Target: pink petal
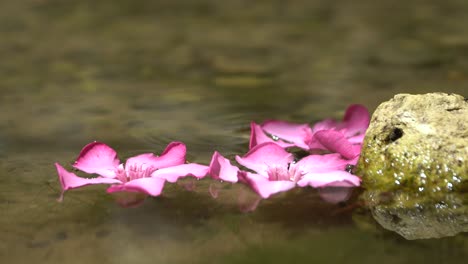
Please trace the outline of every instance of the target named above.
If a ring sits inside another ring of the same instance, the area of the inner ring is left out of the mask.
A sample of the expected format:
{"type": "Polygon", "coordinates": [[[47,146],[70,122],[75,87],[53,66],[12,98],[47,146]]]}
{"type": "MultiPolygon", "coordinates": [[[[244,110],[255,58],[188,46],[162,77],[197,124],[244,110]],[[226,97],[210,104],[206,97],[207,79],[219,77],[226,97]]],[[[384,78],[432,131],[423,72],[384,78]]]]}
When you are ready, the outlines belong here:
{"type": "Polygon", "coordinates": [[[235,166],[231,165],[230,161],[229,160],[225,158],[216,151],[215,151],[212,157],[209,167],[209,173],[213,179],[216,179],[231,182],[237,182],[238,180],[238,176],[239,168],[235,166]]]}
{"type": "Polygon", "coordinates": [[[291,167],[294,167],[304,172],[320,172],[341,170],[345,170],[346,166],[350,164],[350,160],[343,159],[341,155],[337,153],[332,154],[318,155],[310,155],[303,158],[295,164],[291,164],[291,167]]]}
{"type": "Polygon", "coordinates": [[[278,138],[287,142],[291,142],[294,145],[300,148],[308,149],[308,144],[305,142],[310,139],[312,135],[312,131],[308,124],[300,124],[292,123],[284,121],[271,120],[266,122],[261,126],[263,130],[274,137],[278,137],[278,138]]]}
{"type": "Polygon", "coordinates": [[[348,141],[352,144],[362,144],[364,140],[365,136],[365,134],[361,134],[359,135],[353,136],[348,138],[348,141]]]}
{"type": "Polygon", "coordinates": [[[281,147],[285,148],[294,146],[295,145],[291,143],[287,143],[281,140],[276,141],[269,137],[264,131],[261,126],[253,122],[251,122],[251,132],[249,145],[249,149],[251,149],[256,146],[263,143],[270,142],[274,142],[281,146],[281,147]]]}
{"type": "Polygon", "coordinates": [[[159,157],[155,155],[152,153],[145,153],[132,157],[128,158],[125,164],[125,169],[127,173],[133,168],[137,168],[140,170],[144,170],[151,167],[151,168],[156,169],[160,168],[159,157]]]}
{"type": "Polygon", "coordinates": [[[315,133],[322,130],[327,130],[336,129],[336,128],[338,124],[335,120],[331,119],[325,119],[325,120],[315,123],[312,128],[312,132],[315,133]]]}
{"type": "Polygon", "coordinates": [[[110,186],[107,190],[108,193],[120,192],[124,191],[129,192],[139,192],[147,194],[152,196],[156,196],[160,195],[164,186],[165,179],[157,177],[148,177],[146,178],[142,178],[130,181],[126,183],[117,185],[110,186]]]}
{"type": "Polygon", "coordinates": [[[78,169],[85,172],[90,174],[94,173],[106,177],[115,177],[115,171],[119,164],[119,160],[117,157],[117,153],[112,148],[105,144],[100,142],[93,142],[86,145],[81,151],[76,161],[73,166],[78,169]]]}
{"type": "Polygon", "coordinates": [[[358,154],[353,158],[349,160],[349,164],[354,165],[356,165],[359,159],[359,155],[361,155],[362,145],[353,145],[353,152],[358,154]]]}
{"type": "Polygon", "coordinates": [[[323,130],[317,132],[314,136],[318,141],[321,144],[327,149],[333,152],[339,153],[344,157],[348,159],[352,159],[356,157],[356,156],[360,154],[360,147],[352,144],[348,141],[342,133],[337,131],[331,130],[323,130]]]}
{"type": "Polygon", "coordinates": [[[262,175],[267,175],[269,167],[282,167],[287,168],[288,164],[294,159],[292,154],[288,152],[278,145],[274,143],[267,142],[256,146],[250,150],[247,154],[242,157],[236,156],[236,159],[238,163],[262,175]]]}
{"type": "Polygon", "coordinates": [[[314,137],[313,136],[309,142],[308,141],[309,147],[308,151],[309,150],[326,150],[326,148],[314,137]]]}
{"type": "Polygon", "coordinates": [[[69,172],[63,168],[59,163],[55,163],[62,189],[62,198],[64,192],[68,190],[88,185],[99,184],[118,184],[122,182],[116,179],[102,177],[92,178],[82,178],[73,173],[69,172]]]}
{"type": "Polygon", "coordinates": [[[183,143],[179,142],[171,142],[159,157],[151,153],[141,154],[137,156],[129,158],[126,162],[125,169],[128,170],[135,166],[144,170],[149,167],[151,167],[154,169],[158,169],[183,164],[185,163],[186,147],[183,143]]]}
{"type": "Polygon", "coordinates": [[[176,182],[179,178],[188,176],[192,176],[198,179],[200,179],[204,177],[208,174],[209,168],[208,166],[198,164],[195,163],[183,164],[170,167],[164,168],[154,171],[150,176],[155,177],[163,178],[170,182],[176,182]]]}
{"type": "Polygon", "coordinates": [[[300,187],[311,186],[315,188],[320,187],[330,186],[335,187],[345,187],[360,186],[360,178],[345,171],[330,171],[332,172],[312,173],[308,173],[304,175],[302,179],[297,182],[300,187]]]}
{"type": "Polygon", "coordinates": [[[160,163],[159,168],[161,168],[168,167],[185,163],[186,149],[186,145],[181,142],[171,142],[161,154],[158,161],[160,163]]]}
{"type": "MultiPolygon", "coordinates": [[[[348,164],[351,165],[355,166],[357,163],[359,159],[360,155],[357,155],[355,158],[348,160],[348,164]]],[[[359,149],[359,153],[360,152],[360,148],[358,147],[362,147],[359,145],[355,145],[354,147],[357,149],[359,149]]]]}
{"type": "Polygon", "coordinates": [[[359,134],[364,134],[367,129],[369,125],[370,120],[370,116],[369,112],[365,106],[356,104],[348,107],[345,114],[343,121],[346,132],[347,138],[359,134]]]}
{"type": "Polygon", "coordinates": [[[249,149],[250,149],[262,143],[266,142],[270,142],[272,141],[264,132],[259,125],[253,122],[252,121],[250,125],[251,127],[251,131],[249,145],[249,149]]]}
{"type": "Polygon", "coordinates": [[[350,197],[352,193],[353,188],[347,187],[326,187],[318,189],[320,197],[325,201],[332,204],[336,204],[342,202],[347,201],[350,197]]]}
{"type": "Polygon", "coordinates": [[[257,193],[263,198],[265,199],[276,193],[283,192],[291,189],[295,187],[295,183],[291,181],[270,181],[261,175],[248,172],[245,174],[245,178],[247,181],[249,186],[257,193]]]}

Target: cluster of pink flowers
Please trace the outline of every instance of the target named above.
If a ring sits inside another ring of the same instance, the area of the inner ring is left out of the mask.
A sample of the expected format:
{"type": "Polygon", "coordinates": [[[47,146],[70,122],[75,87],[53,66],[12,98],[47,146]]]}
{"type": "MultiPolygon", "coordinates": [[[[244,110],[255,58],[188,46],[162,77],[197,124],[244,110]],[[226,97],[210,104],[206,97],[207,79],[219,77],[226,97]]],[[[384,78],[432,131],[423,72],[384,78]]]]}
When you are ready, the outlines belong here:
{"type": "Polygon", "coordinates": [[[365,132],[369,124],[370,117],[366,108],[360,105],[351,105],[346,111],[344,119],[340,122],[329,119],[317,123],[311,127],[307,124],[300,124],[271,120],[260,125],[251,122],[251,135],[248,153],[242,156],[236,156],[236,160],[242,167],[232,165],[230,161],[215,150],[209,166],[186,162],[186,146],[180,142],[171,142],[159,156],[149,153],[145,153],[129,158],[125,163],[121,163],[115,150],[103,143],[95,142],[86,145],[81,151],[73,167],[86,173],[99,175],[93,178],[84,178],[66,170],[59,164],[55,163],[62,189],[61,199],[67,190],[95,184],[109,184],[107,193],[125,193],[118,201],[122,206],[130,206],[138,204],[147,196],[159,196],[166,182],[174,183],[181,177],[191,176],[200,179],[210,175],[212,179],[246,184],[262,198],[297,187],[311,186],[315,188],[328,187],[352,187],[360,185],[360,178],[349,172],[349,167],[357,164],[365,132]],[[301,148],[310,154],[298,160],[288,150],[292,147],[301,148]]]}

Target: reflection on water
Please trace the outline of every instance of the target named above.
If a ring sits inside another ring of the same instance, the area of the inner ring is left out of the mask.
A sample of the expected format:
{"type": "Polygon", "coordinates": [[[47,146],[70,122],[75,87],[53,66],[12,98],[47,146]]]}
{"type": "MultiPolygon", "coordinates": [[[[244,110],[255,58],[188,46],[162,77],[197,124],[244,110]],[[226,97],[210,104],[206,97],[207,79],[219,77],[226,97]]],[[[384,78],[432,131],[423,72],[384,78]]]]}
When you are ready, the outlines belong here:
{"type": "Polygon", "coordinates": [[[456,235],[461,232],[468,232],[468,193],[443,193],[432,196],[401,192],[399,193],[384,192],[366,191],[363,196],[376,221],[385,228],[396,232],[407,239],[417,239],[438,238],[456,235]]]}
{"type": "Polygon", "coordinates": [[[419,93],[434,91],[452,92],[467,96],[468,66],[465,59],[468,48],[467,20],[468,2],[453,0],[446,1],[380,2],[365,0],[358,3],[342,1],[211,1],[153,1],[146,3],[131,0],[100,1],[22,0],[0,3],[0,56],[0,213],[0,262],[11,263],[43,262],[54,263],[303,263],[458,263],[468,257],[466,233],[449,238],[409,241],[370,222],[356,220],[370,215],[363,209],[356,209],[356,198],[335,204],[325,203],[317,192],[307,189],[278,196],[260,203],[254,212],[244,213],[238,209],[238,186],[224,185],[217,199],[210,198],[205,181],[197,182],[194,192],[187,192],[183,186],[169,185],[162,198],[148,199],[140,208],[122,209],[99,186],[68,192],[64,203],[57,203],[59,185],[53,162],[68,164],[76,158],[76,149],[93,140],[99,140],[115,147],[122,159],[143,152],[161,152],[170,140],[180,140],[188,145],[188,159],[192,162],[207,163],[213,151],[218,150],[229,157],[247,151],[249,122],[273,118],[298,122],[315,121],[328,117],[340,118],[344,109],[351,103],[364,104],[372,110],[381,102],[400,92],[419,93]]]}

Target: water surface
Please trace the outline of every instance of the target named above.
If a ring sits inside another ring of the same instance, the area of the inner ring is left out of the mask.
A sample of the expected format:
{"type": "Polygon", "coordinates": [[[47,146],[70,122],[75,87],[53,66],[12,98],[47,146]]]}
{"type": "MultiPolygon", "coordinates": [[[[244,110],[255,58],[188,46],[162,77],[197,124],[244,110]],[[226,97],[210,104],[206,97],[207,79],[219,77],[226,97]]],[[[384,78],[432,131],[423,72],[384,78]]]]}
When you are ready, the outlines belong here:
{"type": "Polygon", "coordinates": [[[372,218],[367,209],[355,205],[356,199],[341,205],[326,204],[313,189],[292,191],[261,202],[256,212],[244,213],[238,208],[238,195],[246,190],[241,187],[224,184],[219,199],[212,199],[207,191],[208,181],[195,182],[196,190],[188,193],[181,185],[167,185],[163,197],[148,199],[141,207],[130,209],[119,208],[101,185],[68,192],[63,203],[58,203],[59,185],[53,163],[70,164],[84,145],[93,140],[103,141],[115,148],[122,159],[143,152],[160,152],[172,139],[187,143],[189,161],[208,163],[213,150],[218,150],[229,157],[247,152],[250,120],[281,119],[298,122],[312,122],[329,117],[340,118],[348,104],[361,103],[373,111],[378,104],[398,93],[452,92],[467,96],[468,86],[468,15],[468,2],[455,0],[439,1],[353,1],[170,1],[98,1],[25,0],[4,2],[0,4],[0,200],[0,262],[11,263],[373,263],[463,263],[468,256],[467,234],[438,239],[408,241],[397,234],[383,229],[372,218]]]}

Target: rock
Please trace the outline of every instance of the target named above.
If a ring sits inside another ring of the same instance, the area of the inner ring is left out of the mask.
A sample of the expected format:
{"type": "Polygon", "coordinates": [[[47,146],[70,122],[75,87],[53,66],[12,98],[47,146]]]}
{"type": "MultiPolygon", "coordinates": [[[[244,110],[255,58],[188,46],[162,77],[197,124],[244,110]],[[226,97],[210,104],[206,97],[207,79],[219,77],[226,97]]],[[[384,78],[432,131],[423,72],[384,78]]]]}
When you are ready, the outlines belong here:
{"type": "Polygon", "coordinates": [[[421,95],[399,94],[389,101],[382,103],[374,112],[364,140],[361,156],[356,168],[356,174],[362,176],[365,192],[361,197],[370,209],[375,219],[385,228],[396,232],[408,239],[431,238],[455,235],[459,232],[468,232],[468,102],[463,96],[453,94],[432,93],[421,95]]]}
{"type": "Polygon", "coordinates": [[[393,231],[410,240],[417,239],[439,238],[449,236],[453,236],[461,232],[468,232],[468,210],[467,201],[468,195],[464,193],[453,192],[449,193],[438,193],[437,197],[433,196],[426,196],[415,193],[411,193],[403,191],[386,192],[372,191],[365,191],[361,197],[366,201],[374,219],[384,228],[393,231]]]}
{"type": "Polygon", "coordinates": [[[421,95],[399,94],[389,101],[382,103],[376,110],[373,115],[364,140],[362,153],[357,168],[357,174],[363,177],[363,186],[368,190],[402,191],[400,190],[429,194],[437,193],[443,191],[457,191],[468,192],[468,100],[458,94],[430,93],[421,95]]]}

